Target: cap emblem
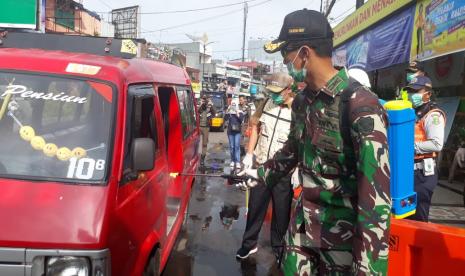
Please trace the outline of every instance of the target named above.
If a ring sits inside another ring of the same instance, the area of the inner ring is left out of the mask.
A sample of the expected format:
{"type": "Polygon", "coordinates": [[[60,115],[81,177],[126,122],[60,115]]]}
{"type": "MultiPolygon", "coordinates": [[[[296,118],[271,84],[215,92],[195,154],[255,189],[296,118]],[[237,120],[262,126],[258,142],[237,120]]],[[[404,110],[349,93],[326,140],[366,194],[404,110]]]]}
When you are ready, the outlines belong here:
{"type": "Polygon", "coordinates": [[[264,47],[265,51],[270,52],[272,52],[279,48],[281,45],[285,43],[285,41],[281,41],[276,43],[270,42],[265,44],[264,47]]]}
{"type": "Polygon", "coordinates": [[[306,32],[305,31],[305,28],[290,28],[288,31],[289,34],[302,33],[306,32]]]}

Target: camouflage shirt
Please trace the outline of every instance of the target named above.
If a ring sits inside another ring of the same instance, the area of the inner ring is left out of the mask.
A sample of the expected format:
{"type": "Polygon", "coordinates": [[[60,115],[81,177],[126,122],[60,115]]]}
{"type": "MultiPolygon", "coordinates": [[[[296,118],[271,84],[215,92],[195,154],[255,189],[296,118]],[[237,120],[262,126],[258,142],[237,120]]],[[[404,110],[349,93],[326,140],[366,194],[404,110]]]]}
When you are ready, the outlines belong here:
{"type": "Polygon", "coordinates": [[[257,171],[268,186],[275,185],[280,178],[286,175],[298,164],[303,174],[303,193],[290,225],[290,229],[295,232],[305,230],[306,238],[300,246],[333,250],[352,251],[353,261],[352,267],[354,275],[385,275],[387,270],[388,242],[391,206],[389,181],[390,173],[387,138],[387,118],[384,109],[379,105],[377,96],[362,86],[357,86],[346,102],[341,101],[341,93],[350,85],[346,69],[342,70],[330,80],[324,88],[317,92],[306,90],[305,94],[303,108],[295,109],[289,138],[282,150],[276,153],[273,159],[269,160],[257,171]],[[342,124],[342,107],[345,103],[348,126],[342,124]],[[342,135],[344,127],[349,137],[342,135]]]}

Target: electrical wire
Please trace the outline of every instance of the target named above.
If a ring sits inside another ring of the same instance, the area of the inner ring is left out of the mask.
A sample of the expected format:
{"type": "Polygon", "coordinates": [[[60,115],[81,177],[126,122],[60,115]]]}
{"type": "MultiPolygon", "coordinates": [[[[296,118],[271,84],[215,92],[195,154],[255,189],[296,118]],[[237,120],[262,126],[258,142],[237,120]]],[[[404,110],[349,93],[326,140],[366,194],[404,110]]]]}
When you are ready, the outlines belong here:
{"type": "Polygon", "coordinates": [[[332,17],[329,21],[332,23],[336,22],[336,21],[342,17],[342,19],[341,21],[346,18],[344,17],[347,13],[353,11],[351,10],[355,8],[355,5],[351,7],[347,10],[343,12],[337,16],[333,18],[332,17]]]}
{"type": "MultiPolygon", "coordinates": [[[[145,15],[149,15],[168,14],[184,13],[195,12],[210,10],[234,6],[239,5],[243,5],[244,3],[248,3],[253,2],[259,0],[246,0],[248,1],[237,2],[229,4],[220,5],[207,7],[201,8],[183,10],[163,11],[144,12],[140,12],[137,14],[145,15]]],[[[105,6],[110,7],[106,4],[101,0],[98,1],[102,2],[105,6]]],[[[110,12],[103,12],[106,13],[112,13],[110,12]]]]}
{"type": "MultiPolygon", "coordinates": [[[[105,2],[102,0],[97,0],[111,10],[113,10],[113,8],[105,2]]],[[[107,12],[102,12],[105,13],[107,12]]]]}
{"type": "MultiPolygon", "coordinates": [[[[223,16],[229,15],[235,13],[243,11],[243,8],[231,11],[222,14],[218,14],[214,16],[208,17],[202,19],[189,22],[177,25],[149,31],[141,32],[142,33],[154,33],[172,29],[174,29],[185,26],[199,23],[220,18],[223,16]]],[[[249,6],[249,8],[255,7],[266,3],[271,1],[273,0],[266,0],[261,2],[254,5],[249,6]]]]}

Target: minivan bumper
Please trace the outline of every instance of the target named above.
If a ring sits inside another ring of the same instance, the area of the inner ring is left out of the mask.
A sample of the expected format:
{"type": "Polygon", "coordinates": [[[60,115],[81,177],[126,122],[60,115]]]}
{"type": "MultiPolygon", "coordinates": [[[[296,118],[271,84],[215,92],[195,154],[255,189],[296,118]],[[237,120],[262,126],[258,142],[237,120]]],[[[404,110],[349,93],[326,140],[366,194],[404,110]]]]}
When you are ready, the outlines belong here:
{"type": "Polygon", "coordinates": [[[110,269],[111,265],[110,260],[110,253],[108,249],[100,250],[58,250],[49,249],[45,250],[39,249],[11,248],[0,248],[0,275],[19,276],[34,276],[45,275],[47,259],[51,257],[78,257],[85,258],[89,261],[90,267],[89,266],[90,274],[88,275],[96,275],[107,276],[111,273],[110,269]]]}
{"type": "Polygon", "coordinates": [[[222,118],[213,118],[211,122],[211,127],[221,127],[224,123],[224,119],[222,118]]]}

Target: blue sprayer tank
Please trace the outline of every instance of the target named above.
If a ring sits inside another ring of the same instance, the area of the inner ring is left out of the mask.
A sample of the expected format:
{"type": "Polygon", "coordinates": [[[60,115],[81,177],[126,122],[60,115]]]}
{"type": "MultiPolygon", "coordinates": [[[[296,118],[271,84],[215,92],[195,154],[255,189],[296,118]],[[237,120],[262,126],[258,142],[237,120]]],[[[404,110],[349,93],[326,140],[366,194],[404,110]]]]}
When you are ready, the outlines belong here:
{"type": "Polygon", "coordinates": [[[416,194],[414,191],[414,137],[415,113],[410,102],[402,100],[396,100],[385,103],[384,106],[387,111],[389,121],[388,132],[389,155],[390,163],[390,189],[392,204],[392,213],[395,218],[404,218],[414,214],[416,209],[416,194]]]}

